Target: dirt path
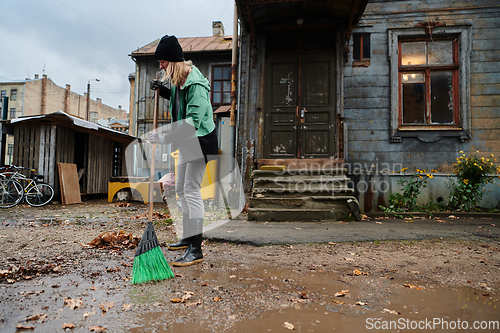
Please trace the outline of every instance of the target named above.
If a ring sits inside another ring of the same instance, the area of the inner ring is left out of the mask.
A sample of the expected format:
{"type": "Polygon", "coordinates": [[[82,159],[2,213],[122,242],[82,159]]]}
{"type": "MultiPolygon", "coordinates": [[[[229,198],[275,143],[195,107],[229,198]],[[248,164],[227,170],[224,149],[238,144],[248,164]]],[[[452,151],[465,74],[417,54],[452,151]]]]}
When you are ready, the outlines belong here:
{"type": "MultiPolygon", "coordinates": [[[[175,278],[157,283],[134,286],[129,285],[134,253],[128,244],[111,249],[89,247],[89,243],[104,232],[120,232],[141,238],[147,205],[135,204],[122,208],[99,200],[75,206],[52,205],[45,208],[19,207],[1,212],[0,243],[0,332],[15,332],[17,325],[35,328],[35,332],[61,331],[64,324],[74,324],[73,331],[139,332],[169,332],[180,325],[185,332],[253,331],[262,324],[262,330],[287,331],[286,323],[306,331],[320,332],[334,324],[340,332],[344,324],[359,325],[359,318],[379,317],[385,318],[422,317],[431,301],[449,309],[441,314],[451,317],[458,315],[471,319],[498,318],[500,278],[500,240],[487,238],[459,238],[416,241],[385,241],[263,246],[239,245],[231,243],[205,242],[203,248],[205,259],[201,265],[174,269],[175,278]],[[475,311],[466,314],[460,299],[475,311]],[[418,305],[422,298],[427,300],[426,306],[418,305]]],[[[175,240],[175,230],[168,222],[168,215],[162,215],[154,224],[161,244],[175,240]]],[[[182,253],[168,251],[163,247],[167,260],[171,261],[182,253]]],[[[160,214],[168,214],[160,204],[155,209],[160,214]]]]}

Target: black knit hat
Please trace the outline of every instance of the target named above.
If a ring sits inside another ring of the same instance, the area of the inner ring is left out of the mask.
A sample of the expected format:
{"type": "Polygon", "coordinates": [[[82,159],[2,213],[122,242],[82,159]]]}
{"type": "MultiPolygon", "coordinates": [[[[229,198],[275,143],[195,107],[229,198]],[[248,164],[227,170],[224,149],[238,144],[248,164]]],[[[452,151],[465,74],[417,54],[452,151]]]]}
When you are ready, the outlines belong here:
{"type": "Polygon", "coordinates": [[[182,48],[179,43],[175,36],[164,35],[166,36],[162,37],[157,47],[155,52],[155,56],[157,60],[165,60],[171,62],[180,62],[184,61],[183,52],[182,48]]]}

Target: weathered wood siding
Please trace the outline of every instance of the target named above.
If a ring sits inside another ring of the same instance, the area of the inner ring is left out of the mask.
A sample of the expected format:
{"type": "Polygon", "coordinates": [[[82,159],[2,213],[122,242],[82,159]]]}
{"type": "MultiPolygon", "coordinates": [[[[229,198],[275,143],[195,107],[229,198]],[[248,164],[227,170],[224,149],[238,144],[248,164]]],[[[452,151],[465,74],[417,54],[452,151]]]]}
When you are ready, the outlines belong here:
{"type": "MultiPolygon", "coordinates": [[[[347,157],[350,163],[370,164],[391,163],[411,168],[434,169],[444,172],[450,172],[452,164],[460,151],[471,153],[478,151],[490,154],[500,155],[500,7],[499,1],[490,0],[482,1],[393,1],[375,0],[370,1],[359,25],[353,32],[365,32],[371,34],[371,59],[369,67],[352,67],[352,56],[348,56],[348,62],[344,72],[345,93],[344,98],[345,117],[348,125],[348,135],[349,149],[347,157]],[[468,141],[462,142],[456,138],[443,138],[437,142],[431,143],[422,142],[415,138],[403,138],[401,143],[391,143],[389,130],[391,113],[390,106],[390,73],[388,51],[387,29],[413,27],[419,22],[435,20],[450,26],[470,25],[472,29],[472,52],[470,62],[470,99],[471,137],[468,141]]],[[[352,54],[352,42],[349,53],[352,54]]]]}
{"type": "MultiPolygon", "coordinates": [[[[374,178],[365,173],[372,165],[379,170],[376,177],[385,171],[398,170],[407,166],[410,171],[416,168],[429,170],[436,169],[443,175],[451,173],[453,165],[461,150],[470,155],[479,150],[481,156],[500,155],[500,3],[494,0],[472,1],[418,1],[412,0],[398,1],[374,0],[369,2],[359,25],[353,32],[369,33],[371,37],[371,58],[369,67],[352,67],[352,38],[350,45],[348,58],[344,71],[344,98],[345,118],[348,128],[348,151],[346,157],[352,172],[356,173],[356,169],[366,169],[363,173],[358,172],[353,178],[357,182],[362,181],[370,185],[374,178]],[[436,142],[423,142],[415,137],[403,137],[400,143],[391,143],[391,92],[388,29],[414,27],[419,23],[426,21],[439,21],[448,27],[459,26],[468,26],[471,30],[470,78],[470,96],[466,96],[470,104],[470,139],[462,141],[456,137],[444,137],[436,142]]],[[[387,203],[388,196],[394,189],[398,190],[397,186],[384,191],[377,190],[361,193],[360,203],[368,210],[381,204],[387,203]]],[[[500,192],[495,190],[486,194],[485,199],[496,197],[497,205],[500,192]]],[[[435,201],[438,195],[427,193],[426,198],[435,201]]],[[[388,184],[395,184],[395,180],[389,180],[388,184]]]]}
{"type": "Polygon", "coordinates": [[[104,194],[108,192],[108,184],[109,180],[112,175],[113,163],[113,141],[109,139],[91,134],[89,136],[88,149],[87,172],[87,194],[104,194]]]}
{"type": "MultiPolygon", "coordinates": [[[[13,164],[19,166],[37,169],[37,174],[44,175],[44,181],[53,186],[58,185],[58,178],[54,173],[54,164],[56,153],[56,148],[55,141],[57,129],[57,125],[49,124],[28,124],[24,126],[16,126],[14,130],[14,141],[13,164]]],[[[23,174],[29,177],[29,172],[24,170],[23,174]]]]}

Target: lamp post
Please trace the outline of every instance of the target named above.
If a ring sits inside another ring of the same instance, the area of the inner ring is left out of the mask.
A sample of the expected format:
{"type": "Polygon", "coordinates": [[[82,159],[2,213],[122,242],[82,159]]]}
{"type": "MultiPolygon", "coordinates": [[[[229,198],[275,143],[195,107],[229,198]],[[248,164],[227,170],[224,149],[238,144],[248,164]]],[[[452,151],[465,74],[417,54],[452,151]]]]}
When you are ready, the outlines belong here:
{"type": "Polygon", "coordinates": [[[86,120],[89,121],[90,115],[90,81],[94,81],[93,80],[98,82],[101,80],[97,79],[90,79],[89,81],[88,79],[87,92],[87,97],[86,114],[86,120]]]}

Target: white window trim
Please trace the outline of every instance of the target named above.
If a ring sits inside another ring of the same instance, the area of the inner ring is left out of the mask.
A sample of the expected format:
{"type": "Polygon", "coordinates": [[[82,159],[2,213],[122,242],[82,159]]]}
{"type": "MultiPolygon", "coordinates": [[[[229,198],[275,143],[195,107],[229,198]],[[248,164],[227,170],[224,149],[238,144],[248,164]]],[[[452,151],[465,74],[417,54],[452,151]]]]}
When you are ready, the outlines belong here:
{"type": "Polygon", "coordinates": [[[424,142],[435,142],[444,137],[457,137],[463,142],[469,139],[471,130],[470,107],[470,63],[472,44],[472,31],[471,26],[447,26],[443,27],[435,27],[432,32],[433,35],[459,35],[459,49],[458,53],[459,63],[459,113],[460,121],[459,125],[462,130],[433,130],[430,125],[428,130],[402,131],[399,130],[399,114],[398,110],[399,102],[399,80],[398,43],[400,39],[408,37],[429,37],[424,28],[402,28],[388,29],[388,39],[390,70],[390,87],[391,91],[390,100],[391,119],[390,130],[390,140],[394,143],[398,143],[402,141],[402,137],[415,137],[424,142]]]}

